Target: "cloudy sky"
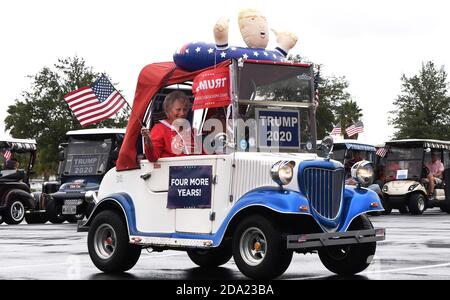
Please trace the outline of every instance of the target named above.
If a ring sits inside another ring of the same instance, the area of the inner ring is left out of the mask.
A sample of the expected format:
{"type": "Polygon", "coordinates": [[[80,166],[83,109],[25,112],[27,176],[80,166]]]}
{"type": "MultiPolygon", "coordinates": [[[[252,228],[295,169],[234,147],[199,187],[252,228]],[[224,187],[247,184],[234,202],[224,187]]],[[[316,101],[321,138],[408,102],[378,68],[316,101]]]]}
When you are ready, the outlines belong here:
{"type": "MultiPolygon", "coordinates": [[[[237,23],[237,13],[242,8],[257,8],[266,15],[270,27],[281,30],[289,30],[297,34],[299,41],[291,53],[301,55],[324,66],[322,71],[324,75],[345,76],[350,83],[350,93],[363,110],[366,133],[360,138],[377,144],[390,138],[394,129],[388,125],[388,111],[394,109],[392,102],[400,92],[400,78],[403,73],[410,76],[418,72],[422,62],[432,60],[439,66],[443,64],[448,72],[450,64],[450,4],[442,0],[389,0],[367,1],[350,0],[284,1],[219,0],[165,1],[131,0],[127,1],[105,0],[19,0],[15,1],[2,1],[0,8],[0,82],[1,90],[0,113],[0,135],[4,132],[4,121],[7,107],[20,97],[21,91],[30,89],[30,80],[25,76],[36,74],[43,66],[51,66],[60,58],[78,55],[97,71],[108,73],[129,102],[133,101],[137,76],[144,65],[154,62],[171,60],[173,52],[185,43],[193,40],[213,42],[212,28],[219,17],[226,16],[230,18],[230,45],[243,46],[237,23]]],[[[271,35],[270,49],[275,47],[275,37],[271,35]]]]}

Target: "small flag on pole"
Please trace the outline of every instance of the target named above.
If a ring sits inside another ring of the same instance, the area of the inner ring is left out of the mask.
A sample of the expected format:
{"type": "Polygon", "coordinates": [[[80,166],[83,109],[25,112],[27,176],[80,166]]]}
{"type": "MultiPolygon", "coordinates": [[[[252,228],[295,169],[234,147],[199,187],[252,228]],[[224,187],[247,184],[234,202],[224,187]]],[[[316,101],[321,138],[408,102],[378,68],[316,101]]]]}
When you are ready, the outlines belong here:
{"type": "Polygon", "coordinates": [[[6,161],[10,160],[12,157],[12,152],[9,150],[4,150],[3,152],[3,156],[5,160],[6,161]]]}
{"type": "Polygon", "coordinates": [[[338,124],[334,125],[334,126],[330,134],[333,135],[340,135],[342,132],[341,127],[341,123],[339,122],[338,124]]]}
{"type": "Polygon", "coordinates": [[[364,131],[364,126],[362,122],[360,121],[357,122],[346,129],[346,134],[347,132],[348,137],[350,137],[358,133],[363,133],[364,131]]]}
{"type": "Polygon", "coordinates": [[[127,103],[119,92],[114,87],[103,73],[102,76],[92,85],[83,87],[75,91],[69,93],[64,96],[65,101],[68,103],[69,107],[82,126],[85,126],[104,120],[113,116],[127,103]]]}
{"type": "Polygon", "coordinates": [[[376,152],[376,156],[377,155],[383,158],[387,153],[387,149],[383,147],[379,148],[376,152]]]}

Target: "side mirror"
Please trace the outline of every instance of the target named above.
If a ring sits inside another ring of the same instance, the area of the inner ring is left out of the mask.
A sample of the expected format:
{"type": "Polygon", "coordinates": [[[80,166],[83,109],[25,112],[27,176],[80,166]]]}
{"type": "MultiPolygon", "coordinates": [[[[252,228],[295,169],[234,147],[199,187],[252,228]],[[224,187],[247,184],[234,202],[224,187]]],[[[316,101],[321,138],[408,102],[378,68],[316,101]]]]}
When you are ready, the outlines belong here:
{"type": "Polygon", "coordinates": [[[321,143],[324,154],[326,158],[326,160],[330,160],[330,158],[333,152],[333,146],[334,142],[332,137],[330,136],[326,136],[322,139],[321,143]]]}

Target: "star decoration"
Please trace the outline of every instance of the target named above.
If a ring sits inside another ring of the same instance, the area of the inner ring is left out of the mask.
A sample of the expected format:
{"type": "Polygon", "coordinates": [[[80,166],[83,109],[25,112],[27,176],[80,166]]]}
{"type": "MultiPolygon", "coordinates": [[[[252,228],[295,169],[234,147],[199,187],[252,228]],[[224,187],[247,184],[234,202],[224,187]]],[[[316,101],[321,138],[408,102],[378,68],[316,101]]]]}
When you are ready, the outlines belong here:
{"type": "Polygon", "coordinates": [[[209,48],[208,51],[209,54],[213,53],[215,51],[211,48],[209,48]]]}
{"type": "Polygon", "coordinates": [[[257,51],[254,51],[253,54],[254,56],[258,57],[259,55],[257,51]]]}
{"type": "Polygon", "coordinates": [[[200,52],[201,48],[199,47],[198,46],[195,50],[197,53],[200,52]]]}
{"type": "Polygon", "coordinates": [[[226,52],[221,52],[220,56],[222,57],[220,58],[225,58],[226,56],[226,52]]]}
{"type": "Polygon", "coordinates": [[[244,53],[243,56],[243,57],[245,60],[248,59],[248,55],[244,53]]]}

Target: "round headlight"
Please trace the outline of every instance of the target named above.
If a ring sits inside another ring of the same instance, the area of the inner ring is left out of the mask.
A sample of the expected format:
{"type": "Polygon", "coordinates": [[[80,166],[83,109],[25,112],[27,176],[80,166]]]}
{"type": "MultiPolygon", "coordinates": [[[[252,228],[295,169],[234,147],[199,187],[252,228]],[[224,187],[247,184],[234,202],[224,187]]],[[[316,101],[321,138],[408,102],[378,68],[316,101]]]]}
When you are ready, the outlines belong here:
{"type": "Polygon", "coordinates": [[[271,171],[271,175],[273,180],[280,186],[289,184],[293,178],[295,162],[291,161],[279,161],[272,166],[271,171]]]}
{"type": "Polygon", "coordinates": [[[351,169],[351,175],[354,180],[363,186],[367,187],[368,186],[372,183],[373,179],[374,172],[373,167],[371,162],[363,160],[354,164],[351,169]]]}

